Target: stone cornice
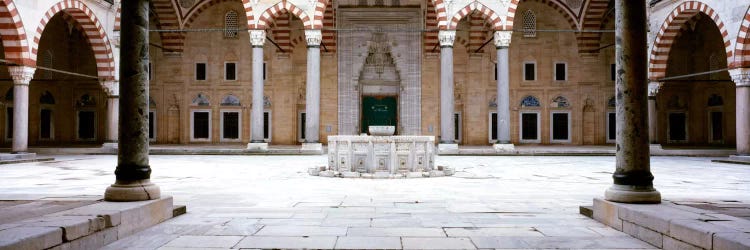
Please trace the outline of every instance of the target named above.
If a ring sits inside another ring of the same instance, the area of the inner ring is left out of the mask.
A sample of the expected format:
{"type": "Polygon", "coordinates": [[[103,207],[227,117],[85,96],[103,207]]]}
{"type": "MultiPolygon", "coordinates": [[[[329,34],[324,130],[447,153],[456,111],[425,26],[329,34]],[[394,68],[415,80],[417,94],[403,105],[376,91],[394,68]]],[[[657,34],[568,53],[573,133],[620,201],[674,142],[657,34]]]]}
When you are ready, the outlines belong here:
{"type": "Polygon", "coordinates": [[[32,79],[34,75],[36,68],[34,68],[26,66],[9,66],[8,68],[11,76],[15,85],[28,85],[32,79]]]}
{"type": "Polygon", "coordinates": [[[731,69],[730,68],[729,73],[733,80],[737,88],[738,87],[750,87],[750,68],[734,68],[736,69],[731,69]]]}
{"type": "Polygon", "coordinates": [[[440,44],[441,47],[452,47],[455,40],[456,35],[456,31],[454,30],[440,30],[438,34],[438,37],[440,44]]]}
{"type": "Polygon", "coordinates": [[[322,34],[321,30],[305,30],[305,36],[307,43],[308,46],[320,46],[320,45],[322,41],[322,34]]]}
{"type": "Polygon", "coordinates": [[[260,47],[264,46],[266,39],[266,34],[265,30],[250,30],[249,35],[250,33],[250,41],[253,47],[254,46],[258,46],[260,47]]]}
{"type": "Polygon", "coordinates": [[[495,31],[494,34],[494,43],[497,49],[498,48],[508,48],[511,42],[512,35],[512,31],[495,31]]]}

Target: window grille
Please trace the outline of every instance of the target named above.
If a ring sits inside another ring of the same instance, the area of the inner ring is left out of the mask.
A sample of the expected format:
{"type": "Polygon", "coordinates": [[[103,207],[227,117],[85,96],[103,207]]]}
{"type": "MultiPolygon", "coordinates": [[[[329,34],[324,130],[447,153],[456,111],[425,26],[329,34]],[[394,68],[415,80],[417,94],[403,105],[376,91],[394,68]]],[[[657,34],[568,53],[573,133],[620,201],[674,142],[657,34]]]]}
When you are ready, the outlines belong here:
{"type": "Polygon", "coordinates": [[[535,14],[530,10],[528,10],[524,13],[523,18],[523,27],[524,37],[536,37],[537,23],[535,14]]]}
{"type": "Polygon", "coordinates": [[[237,38],[238,36],[238,13],[232,10],[228,12],[227,12],[225,16],[225,26],[224,37],[227,38],[237,38]]]}
{"type": "Polygon", "coordinates": [[[523,107],[540,107],[540,104],[537,98],[533,96],[527,96],[522,100],[521,105],[523,107]]]}

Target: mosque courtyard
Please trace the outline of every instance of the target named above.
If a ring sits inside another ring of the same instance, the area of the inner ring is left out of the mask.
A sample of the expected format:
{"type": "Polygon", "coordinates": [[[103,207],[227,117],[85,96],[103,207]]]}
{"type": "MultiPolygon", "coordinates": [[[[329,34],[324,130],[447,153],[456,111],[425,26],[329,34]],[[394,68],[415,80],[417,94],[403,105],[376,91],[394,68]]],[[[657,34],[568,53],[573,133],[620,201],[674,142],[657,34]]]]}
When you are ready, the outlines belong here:
{"type": "MultiPolygon", "coordinates": [[[[360,179],[326,178],[308,175],[307,168],[326,165],[327,156],[194,156],[156,155],[150,157],[152,181],[161,187],[162,195],[174,196],[174,204],[187,205],[187,213],[108,245],[108,249],[257,248],[384,248],[438,249],[479,248],[552,248],[625,249],[655,248],[646,243],[580,214],[579,206],[592,204],[592,198],[601,197],[612,182],[615,158],[610,156],[439,156],[436,164],[455,167],[457,173],[451,177],[407,179],[360,179]]],[[[59,155],[51,162],[0,165],[0,200],[32,200],[47,197],[77,197],[81,199],[97,199],[112,182],[117,158],[112,155],[59,155]]],[[[686,157],[651,157],[655,185],[665,200],[686,203],[750,203],[750,166],[710,162],[712,158],[686,157]]]]}

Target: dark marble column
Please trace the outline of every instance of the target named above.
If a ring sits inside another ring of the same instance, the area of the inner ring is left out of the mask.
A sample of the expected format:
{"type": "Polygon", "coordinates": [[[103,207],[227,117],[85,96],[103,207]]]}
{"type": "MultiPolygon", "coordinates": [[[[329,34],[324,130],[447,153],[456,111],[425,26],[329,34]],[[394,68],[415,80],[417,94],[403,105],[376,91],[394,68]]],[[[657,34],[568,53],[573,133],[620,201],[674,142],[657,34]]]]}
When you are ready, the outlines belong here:
{"type": "Polygon", "coordinates": [[[661,199],[660,193],[653,188],[653,176],[650,170],[650,159],[648,129],[647,78],[647,29],[648,25],[646,17],[647,10],[645,1],[615,0],[616,20],[616,58],[617,66],[616,93],[617,131],[616,154],[616,170],[613,176],[614,184],[605,193],[605,199],[610,201],[628,203],[659,203],[661,199]]]}
{"type": "Polygon", "coordinates": [[[149,53],[149,0],[129,0],[122,2],[122,12],[120,68],[120,88],[118,160],[118,165],[115,171],[116,183],[107,188],[105,195],[105,200],[112,201],[138,201],[156,199],[160,197],[160,188],[150,182],[151,169],[149,165],[148,117],[149,91],[148,73],[149,53]]]}

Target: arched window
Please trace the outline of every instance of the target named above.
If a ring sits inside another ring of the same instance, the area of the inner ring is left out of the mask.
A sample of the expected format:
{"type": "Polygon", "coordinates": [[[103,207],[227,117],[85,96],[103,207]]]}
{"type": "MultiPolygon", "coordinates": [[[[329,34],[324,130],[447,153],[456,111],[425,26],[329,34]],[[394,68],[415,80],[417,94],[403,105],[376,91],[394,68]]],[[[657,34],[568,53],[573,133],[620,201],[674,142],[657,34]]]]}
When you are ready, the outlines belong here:
{"type": "Polygon", "coordinates": [[[562,96],[558,96],[552,100],[552,107],[555,108],[566,108],[570,107],[570,105],[568,99],[562,96]]]}
{"type": "Polygon", "coordinates": [[[192,101],[192,105],[197,106],[210,106],[210,103],[208,97],[202,93],[199,93],[192,101]]]}
{"type": "Polygon", "coordinates": [[[221,104],[223,106],[241,106],[240,99],[235,96],[231,94],[229,94],[222,99],[221,104]]]}
{"type": "Polygon", "coordinates": [[[230,10],[225,14],[224,27],[225,28],[224,35],[225,38],[238,38],[238,26],[239,28],[238,19],[238,15],[236,11],[230,10]]]}
{"type": "Polygon", "coordinates": [[[528,10],[524,13],[523,18],[523,27],[524,37],[536,37],[537,24],[536,17],[533,11],[529,10],[528,10]]]}
{"type": "Polygon", "coordinates": [[[538,99],[536,97],[532,96],[527,96],[522,99],[521,104],[522,107],[540,107],[540,103],[538,99]]]}
{"type": "Polygon", "coordinates": [[[48,104],[52,105],[55,104],[55,100],[53,96],[49,91],[45,91],[40,97],[40,104],[48,104]]]}

